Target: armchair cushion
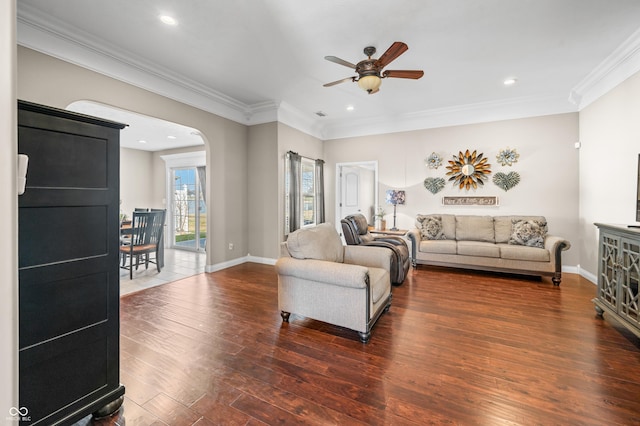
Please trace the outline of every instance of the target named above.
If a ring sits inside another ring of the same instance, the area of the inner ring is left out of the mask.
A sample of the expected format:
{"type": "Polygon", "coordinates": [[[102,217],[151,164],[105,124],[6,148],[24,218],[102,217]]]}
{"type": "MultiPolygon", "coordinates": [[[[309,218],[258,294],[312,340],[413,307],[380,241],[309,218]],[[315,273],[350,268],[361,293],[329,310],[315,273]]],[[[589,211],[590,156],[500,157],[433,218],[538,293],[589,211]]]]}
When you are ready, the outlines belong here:
{"type": "Polygon", "coordinates": [[[344,249],[340,237],[334,227],[329,223],[324,223],[314,227],[300,229],[295,232],[290,234],[287,240],[287,244],[288,250],[292,257],[299,259],[312,259],[343,263],[344,249]]]}

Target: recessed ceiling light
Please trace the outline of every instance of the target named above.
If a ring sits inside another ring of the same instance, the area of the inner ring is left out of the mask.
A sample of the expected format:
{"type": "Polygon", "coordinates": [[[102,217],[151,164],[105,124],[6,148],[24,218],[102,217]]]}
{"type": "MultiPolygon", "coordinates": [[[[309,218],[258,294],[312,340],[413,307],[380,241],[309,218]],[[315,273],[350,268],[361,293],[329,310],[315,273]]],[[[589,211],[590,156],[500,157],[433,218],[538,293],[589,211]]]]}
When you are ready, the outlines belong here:
{"type": "Polygon", "coordinates": [[[514,85],[517,81],[517,79],[515,78],[507,78],[509,79],[505,79],[503,83],[504,85],[509,86],[514,85]]]}
{"type": "Polygon", "coordinates": [[[161,15],[159,18],[161,21],[162,22],[168,25],[174,26],[178,24],[177,23],[176,19],[170,16],[166,15],[161,15]]]}
{"type": "Polygon", "coordinates": [[[346,108],[347,111],[353,111],[355,109],[353,105],[348,105],[346,108]]]}
{"type": "Polygon", "coordinates": [[[138,143],[145,144],[148,142],[145,140],[138,140],[138,143]]]}
{"type": "Polygon", "coordinates": [[[170,135],[166,137],[169,139],[176,139],[176,136],[170,135]]]}

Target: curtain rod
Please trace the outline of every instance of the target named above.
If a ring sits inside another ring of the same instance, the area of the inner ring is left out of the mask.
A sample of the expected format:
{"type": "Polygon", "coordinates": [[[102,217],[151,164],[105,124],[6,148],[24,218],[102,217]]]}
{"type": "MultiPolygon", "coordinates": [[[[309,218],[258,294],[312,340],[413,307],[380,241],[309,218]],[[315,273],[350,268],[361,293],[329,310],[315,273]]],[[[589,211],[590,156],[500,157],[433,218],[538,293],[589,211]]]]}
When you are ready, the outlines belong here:
{"type": "Polygon", "coordinates": [[[320,161],[324,162],[324,160],[320,159],[314,159],[309,157],[303,156],[296,152],[290,150],[290,151],[287,152],[286,155],[293,154],[301,157],[302,158],[313,161],[320,161]]]}

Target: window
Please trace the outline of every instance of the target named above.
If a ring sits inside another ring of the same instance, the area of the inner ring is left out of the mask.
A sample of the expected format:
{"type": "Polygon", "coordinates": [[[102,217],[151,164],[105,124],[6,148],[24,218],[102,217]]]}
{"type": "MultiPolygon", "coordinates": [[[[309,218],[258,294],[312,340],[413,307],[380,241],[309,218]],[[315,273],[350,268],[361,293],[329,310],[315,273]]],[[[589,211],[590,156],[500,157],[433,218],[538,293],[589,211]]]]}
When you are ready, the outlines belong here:
{"type": "Polygon", "coordinates": [[[302,179],[301,178],[302,186],[302,215],[301,222],[302,226],[308,226],[315,225],[315,162],[309,159],[303,158],[301,167],[302,179]]]}
{"type": "Polygon", "coordinates": [[[285,234],[306,226],[312,226],[324,222],[323,161],[304,158],[293,152],[289,152],[286,157],[285,168],[285,234]]]}

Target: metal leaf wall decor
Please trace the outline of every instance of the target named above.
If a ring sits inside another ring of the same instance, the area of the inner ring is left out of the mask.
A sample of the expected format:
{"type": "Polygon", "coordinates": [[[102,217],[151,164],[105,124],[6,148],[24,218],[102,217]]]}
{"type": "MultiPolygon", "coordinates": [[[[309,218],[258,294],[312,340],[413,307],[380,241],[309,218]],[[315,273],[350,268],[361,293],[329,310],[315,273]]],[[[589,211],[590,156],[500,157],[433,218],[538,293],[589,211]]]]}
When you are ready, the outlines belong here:
{"type": "Polygon", "coordinates": [[[445,180],[442,178],[427,178],[424,180],[424,184],[425,188],[433,194],[435,194],[442,190],[445,186],[445,180]]]}
{"type": "Polygon", "coordinates": [[[510,166],[518,161],[519,155],[515,149],[511,149],[508,147],[505,149],[500,150],[497,156],[497,160],[502,166],[506,166],[506,165],[510,166]]]}
{"type": "Polygon", "coordinates": [[[513,171],[506,174],[502,172],[498,172],[494,174],[493,179],[494,184],[505,191],[505,192],[514,187],[520,182],[520,177],[519,173],[513,171]]]}
{"type": "Polygon", "coordinates": [[[437,153],[433,152],[432,153],[425,161],[426,166],[433,169],[436,169],[442,165],[442,158],[437,153]]]}

